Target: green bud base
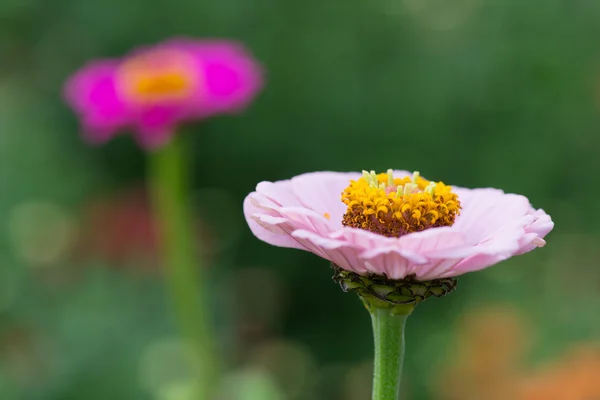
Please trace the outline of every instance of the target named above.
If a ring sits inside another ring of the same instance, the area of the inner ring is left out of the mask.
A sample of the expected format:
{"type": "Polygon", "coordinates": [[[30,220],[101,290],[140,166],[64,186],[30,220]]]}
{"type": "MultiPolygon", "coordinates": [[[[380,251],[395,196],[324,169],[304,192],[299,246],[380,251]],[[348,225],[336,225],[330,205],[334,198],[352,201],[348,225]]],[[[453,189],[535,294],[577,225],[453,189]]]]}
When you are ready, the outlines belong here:
{"type": "Polygon", "coordinates": [[[334,272],[333,280],[338,283],[344,292],[354,291],[359,295],[368,309],[374,308],[392,308],[392,314],[409,314],[417,304],[432,296],[442,297],[450,293],[456,288],[457,280],[453,278],[444,278],[427,281],[417,281],[414,274],[400,280],[393,280],[381,275],[373,275],[363,276],[340,268],[332,263],[334,272]]]}

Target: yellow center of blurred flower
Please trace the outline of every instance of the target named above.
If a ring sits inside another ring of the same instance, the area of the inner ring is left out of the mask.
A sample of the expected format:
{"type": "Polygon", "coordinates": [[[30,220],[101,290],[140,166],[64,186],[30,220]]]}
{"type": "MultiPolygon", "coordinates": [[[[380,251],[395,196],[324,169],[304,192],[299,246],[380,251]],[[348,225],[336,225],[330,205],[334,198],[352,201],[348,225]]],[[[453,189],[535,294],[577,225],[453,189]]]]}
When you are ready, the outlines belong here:
{"type": "Polygon", "coordinates": [[[412,177],[397,178],[393,176],[393,171],[388,169],[387,173],[379,173],[363,171],[363,176],[356,181],[352,181],[342,194],[342,200],[347,206],[347,210],[343,217],[343,225],[363,229],[389,237],[399,237],[406,234],[434,227],[451,226],[459,213],[461,206],[457,196],[450,187],[440,182],[432,182],[420,177],[419,173],[415,172],[412,177]]]}
{"type": "Polygon", "coordinates": [[[188,55],[180,51],[163,49],[140,54],[132,57],[124,62],[118,72],[119,87],[128,99],[137,103],[142,103],[179,100],[187,98],[199,87],[199,77],[194,68],[193,61],[188,55]]]}

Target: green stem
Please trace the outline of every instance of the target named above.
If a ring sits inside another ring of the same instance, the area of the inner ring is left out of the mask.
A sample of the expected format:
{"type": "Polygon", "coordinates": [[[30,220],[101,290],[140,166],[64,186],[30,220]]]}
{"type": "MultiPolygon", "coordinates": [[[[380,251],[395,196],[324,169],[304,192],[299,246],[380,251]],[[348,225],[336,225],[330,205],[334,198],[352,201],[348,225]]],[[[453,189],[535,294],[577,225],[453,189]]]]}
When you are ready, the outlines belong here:
{"type": "Polygon", "coordinates": [[[402,370],[404,351],[404,330],[405,324],[408,314],[394,314],[391,308],[385,308],[371,307],[370,311],[372,322],[374,337],[375,350],[374,373],[372,400],[398,400],[400,391],[400,381],[402,370]]]}
{"type": "Polygon", "coordinates": [[[200,260],[195,251],[193,225],[194,218],[189,205],[189,187],[185,149],[181,137],[175,135],[170,143],[149,155],[148,181],[151,190],[153,207],[159,233],[161,254],[165,265],[166,284],[172,306],[184,339],[189,342],[194,350],[192,356],[198,369],[198,385],[200,392],[200,399],[209,399],[219,382],[219,371],[218,359],[215,353],[215,343],[207,303],[206,284],[203,280],[203,270],[200,260]]]}

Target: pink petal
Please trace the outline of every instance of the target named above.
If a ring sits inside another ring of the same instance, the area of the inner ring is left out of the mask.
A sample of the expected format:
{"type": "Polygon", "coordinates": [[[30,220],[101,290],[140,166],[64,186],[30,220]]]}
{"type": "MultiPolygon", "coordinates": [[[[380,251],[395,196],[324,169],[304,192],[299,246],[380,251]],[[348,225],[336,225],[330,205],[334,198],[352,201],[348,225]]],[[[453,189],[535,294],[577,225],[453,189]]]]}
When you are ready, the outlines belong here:
{"type": "Polygon", "coordinates": [[[484,243],[475,246],[472,255],[461,260],[452,268],[442,272],[442,277],[448,277],[461,275],[465,273],[477,271],[485,268],[507,259],[516,253],[519,249],[519,240],[524,233],[523,227],[516,224],[509,226],[498,230],[484,243]]]}
{"type": "Polygon", "coordinates": [[[341,240],[329,238],[316,233],[303,230],[298,230],[293,233],[293,236],[304,244],[305,248],[334,263],[341,268],[361,274],[369,272],[365,264],[361,260],[358,254],[360,250],[354,246],[341,240]]]}
{"type": "Polygon", "coordinates": [[[271,216],[266,214],[252,202],[252,193],[245,198],[243,207],[246,220],[253,234],[261,240],[275,246],[305,249],[304,246],[291,236],[291,232],[288,232],[285,218],[271,216]]]}
{"type": "Polygon", "coordinates": [[[261,182],[257,185],[256,190],[257,193],[262,195],[269,200],[275,205],[280,207],[285,206],[302,206],[302,204],[294,192],[290,180],[283,180],[285,181],[271,182],[261,182]]]}
{"type": "Polygon", "coordinates": [[[328,214],[330,218],[332,229],[340,229],[342,226],[342,219],[347,207],[341,200],[341,194],[348,186],[351,180],[355,180],[360,178],[361,174],[355,173],[323,172],[317,172],[299,175],[290,180],[293,192],[302,205],[322,215],[328,214]]]}
{"type": "Polygon", "coordinates": [[[290,240],[290,236],[295,230],[304,229],[311,231],[327,233],[331,231],[330,222],[325,216],[302,206],[298,198],[294,195],[290,181],[281,181],[276,183],[262,182],[257,185],[257,191],[248,195],[244,203],[245,216],[249,223],[252,231],[259,237],[269,243],[279,246],[287,247],[304,248],[295,240],[290,240]],[[281,206],[286,203],[286,207],[281,206]]]}
{"type": "Polygon", "coordinates": [[[527,225],[525,230],[526,234],[520,239],[520,250],[514,255],[524,254],[538,247],[544,246],[545,242],[543,239],[553,228],[554,224],[549,215],[546,214],[543,210],[539,209],[533,213],[534,221],[530,224],[527,225]]]}
{"type": "Polygon", "coordinates": [[[461,212],[453,226],[454,229],[464,232],[468,240],[475,244],[484,239],[496,230],[503,226],[509,221],[517,219],[527,214],[531,208],[528,200],[523,196],[511,194],[504,194],[501,190],[493,189],[479,189],[467,190],[459,188],[454,188],[457,194],[462,206],[461,212]]]}

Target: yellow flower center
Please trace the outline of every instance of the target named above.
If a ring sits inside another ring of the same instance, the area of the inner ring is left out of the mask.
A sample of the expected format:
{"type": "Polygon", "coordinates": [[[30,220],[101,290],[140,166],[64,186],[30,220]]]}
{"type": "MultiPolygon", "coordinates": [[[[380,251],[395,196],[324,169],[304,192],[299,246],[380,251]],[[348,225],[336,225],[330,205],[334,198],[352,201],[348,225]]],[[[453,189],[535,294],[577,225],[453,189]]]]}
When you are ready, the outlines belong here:
{"type": "Polygon", "coordinates": [[[388,169],[387,173],[379,173],[363,171],[363,177],[355,181],[351,181],[349,186],[342,192],[342,200],[347,206],[347,210],[343,217],[343,225],[363,229],[389,237],[399,237],[406,234],[434,227],[451,226],[459,213],[461,206],[457,195],[453,193],[451,187],[439,182],[432,182],[422,178],[417,171],[410,177],[397,178],[393,176],[393,171],[388,169]]]}
{"type": "Polygon", "coordinates": [[[119,86],[127,98],[137,103],[144,103],[179,100],[189,97],[197,88],[199,84],[199,77],[194,68],[193,62],[188,55],[180,51],[163,49],[140,54],[125,61],[118,71],[119,86]]]}

